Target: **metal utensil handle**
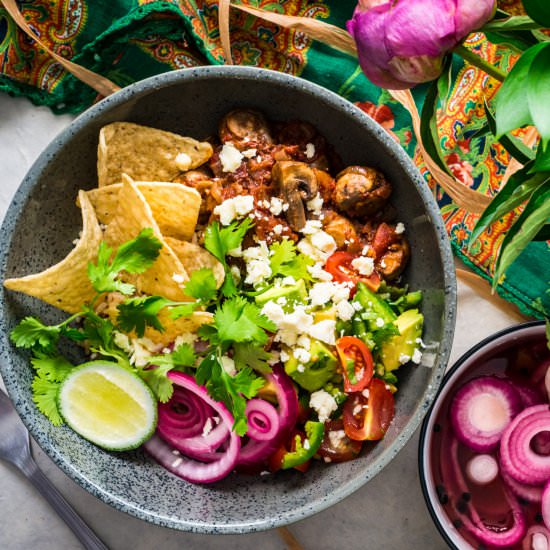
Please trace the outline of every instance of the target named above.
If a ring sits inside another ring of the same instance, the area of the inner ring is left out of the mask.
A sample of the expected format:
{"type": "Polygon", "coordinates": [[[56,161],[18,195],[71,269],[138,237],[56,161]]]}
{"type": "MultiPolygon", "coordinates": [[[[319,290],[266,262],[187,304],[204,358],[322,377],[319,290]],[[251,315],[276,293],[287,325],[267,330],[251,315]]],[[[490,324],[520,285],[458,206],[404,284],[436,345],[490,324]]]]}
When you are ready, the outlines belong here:
{"type": "Polygon", "coordinates": [[[103,543],[84,521],[44,474],[33,459],[29,457],[25,465],[21,469],[23,472],[69,527],[80,541],[85,548],[91,550],[109,550],[107,546],[103,543]]]}

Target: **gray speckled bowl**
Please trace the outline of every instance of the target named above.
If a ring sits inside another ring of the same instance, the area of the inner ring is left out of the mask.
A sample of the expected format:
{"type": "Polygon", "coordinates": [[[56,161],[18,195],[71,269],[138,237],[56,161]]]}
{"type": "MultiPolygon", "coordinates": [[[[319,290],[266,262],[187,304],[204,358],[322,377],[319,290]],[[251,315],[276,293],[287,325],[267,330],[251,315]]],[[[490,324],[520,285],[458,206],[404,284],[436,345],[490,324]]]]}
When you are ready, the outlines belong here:
{"type": "Polygon", "coordinates": [[[91,493],[120,510],[161,525],[200,533],[245,533],[287,524],[315,514],[351,494],[387,465],[413,434],[434,398],[447,362],[454,329],[456,299],[453,260],[439,212],[428,188],[406,154],[384,130],[352,104],[314,84],[276,72],[240,67],[206,67],[163,74],[134,84],[89,109],[56,138],[33,165],[16,194],[2,226],[3,241],[0,246],[0,271],[2,279],[39,271],[65,257],[80,229],[80,214],[74,202],[78,189],[96,186],[96,153],[99,128],[113,121],[132,121],[200,138],[213,134],[221,117],[232,108],[245,106],[260,109],[270,118],[282,120],[301,119],[313,123],[348,164],[369,164],[382,170],[395,187],[392,203],[397,207],[411,243],[412,258],[405,277],[412,288],[424,290],[423,312],[427,323],[423,339],[432,347],[424,359],[432,366],[405,367],[399,374],[400,383],[396,401],[396,416],[384,440],[372,446],[356,461],[328,466],[318,463],[305,475],[293,471],[258,477],[234,475],[211,486],[196,486],[176,478],[140,452],[111,454],[92,446],[67,428],[54,428],[33,406],[30,389],[32,374],[27,357],[13,348],[7,336],[22,315],[38,315],[51,322],[62,314],[34,300],[1,289],[0,294],[0,370],[9,393],[27,427],[42,448],[69,475],[91,493]]]}

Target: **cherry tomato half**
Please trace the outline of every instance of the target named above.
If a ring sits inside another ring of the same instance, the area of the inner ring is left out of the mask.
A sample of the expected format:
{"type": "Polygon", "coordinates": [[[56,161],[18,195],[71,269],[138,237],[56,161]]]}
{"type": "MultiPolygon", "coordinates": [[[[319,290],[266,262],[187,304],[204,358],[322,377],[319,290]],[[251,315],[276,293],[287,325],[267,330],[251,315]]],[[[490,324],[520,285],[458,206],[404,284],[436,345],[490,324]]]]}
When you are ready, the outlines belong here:
{"type": "Polygon", "coordinates": [[[358,257],[348,252],[337,251],[326,260],[325,270],[332,274],[334,281],[339,282],[351,282],[355,285],[351,292],[352,296],[355,292],[355,287],[358,282],[362,282],[370,289],[376,292],[380,286],[381,280],[379,274],[375,271],[369,276],[362,275],[352,267],[352,261],[358,257]]]}
{"type": "Polygon", "coordinates": [[[374,377],[367,389],[350,395],[343,407],[343,420],[345,433],[352,439],[360,441],[367,440],[379,440],[383,438],[394,416],[394,396],[383,381],[374,377]]]}
{"type": "Polygon", "coordinates": [[[374,369],[372,354],[365,344],[360,339],[350,336],[345,336],[337,340],[336,346],[344,381],[344,392],[348,393],[360,391],[367,387],[372,380],[374,369]]]}
{"type": "Polygon", "coordinates": [[[362,442],[351,439],[345,434],[343,420],[339,419],[329,421],[325,423],[325,432],[323,441],[316,453],[331,462],[338,463],[355,459],[359,454],[362,448],[362,442]]]}

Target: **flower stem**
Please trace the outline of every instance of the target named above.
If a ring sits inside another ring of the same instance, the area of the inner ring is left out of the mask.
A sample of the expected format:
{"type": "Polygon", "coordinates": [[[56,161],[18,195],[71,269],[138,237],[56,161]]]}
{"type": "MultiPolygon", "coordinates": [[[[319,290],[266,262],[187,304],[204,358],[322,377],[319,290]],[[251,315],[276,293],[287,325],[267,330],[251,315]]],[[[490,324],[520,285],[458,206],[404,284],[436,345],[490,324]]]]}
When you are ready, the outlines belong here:
{"type": "Polygon", "coordinates": [[[492,77],[502,82],[508,74],[488,62],[481,57],[475,54],[461,44],[454,48],[453,52],[461,57],[472,65],[478,67],[492,77]]]}

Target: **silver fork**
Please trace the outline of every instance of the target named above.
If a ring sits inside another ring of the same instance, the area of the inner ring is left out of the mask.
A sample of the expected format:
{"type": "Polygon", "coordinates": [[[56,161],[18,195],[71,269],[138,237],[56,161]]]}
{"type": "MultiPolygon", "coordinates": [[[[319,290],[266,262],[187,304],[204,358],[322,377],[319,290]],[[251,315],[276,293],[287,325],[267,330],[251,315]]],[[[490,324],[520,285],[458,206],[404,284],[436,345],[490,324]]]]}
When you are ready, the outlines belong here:
{"type": "Polygon", "coordinates": [[[100,540],[38,467],[31,454],[29,436],[28,432],[18,415],[9,397],[0,389],[0,458],[14,465],[25,475],[65,522],[86,549],[95,550],[108,550],[107,546],[100,540]]]}

